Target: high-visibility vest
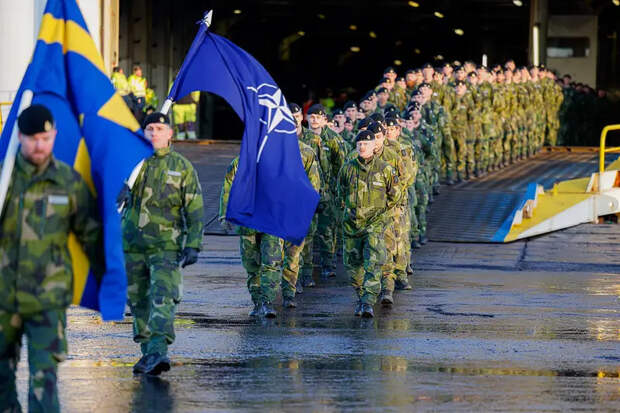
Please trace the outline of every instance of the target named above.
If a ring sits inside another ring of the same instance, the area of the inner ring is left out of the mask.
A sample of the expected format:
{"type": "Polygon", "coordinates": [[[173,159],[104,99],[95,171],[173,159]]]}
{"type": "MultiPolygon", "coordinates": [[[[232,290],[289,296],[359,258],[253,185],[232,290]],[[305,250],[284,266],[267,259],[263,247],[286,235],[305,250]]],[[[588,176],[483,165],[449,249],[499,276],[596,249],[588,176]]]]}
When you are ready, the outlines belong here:
{"type": "Polygon", "coordinates": [[[119,94],[120,96],[124,96],[129,94],[129,84],[127,79],[125,75],[119,72],[113,72],[111,78],[112,84],[119,94]]]}
{"type": "Polygon", "coordinates": [[[134,94],[137,97],[145,97],[146,93],[146,79],[143,77],[139,77],[133,74],[128,78],[130,92],[134,94]]]}

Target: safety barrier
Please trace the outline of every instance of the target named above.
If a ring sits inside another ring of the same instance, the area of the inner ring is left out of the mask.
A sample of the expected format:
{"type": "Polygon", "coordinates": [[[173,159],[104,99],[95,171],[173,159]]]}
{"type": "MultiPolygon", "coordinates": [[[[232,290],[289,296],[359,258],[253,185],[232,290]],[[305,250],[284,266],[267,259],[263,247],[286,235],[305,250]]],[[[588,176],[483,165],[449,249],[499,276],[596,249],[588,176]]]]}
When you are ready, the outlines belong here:
{"type": "Polygon", "coordinates": [[[0,131],[2,130],[4,121],[2,111],[2,107],[5,106],[11,106],[13,102],[1,102],[0,100],[0,131]]]}
{"type": "Polygon", "coordinates": [[[620,153],[620,147],[616,147],[606,148],[606,139],[608,131],[620,130],[620,124],[615,124],[613,125],[608,125],[604,127],[601,133],[600,143],[599,160],[599,172],[601,176],[605,170],[605,153],[620,153]]]}

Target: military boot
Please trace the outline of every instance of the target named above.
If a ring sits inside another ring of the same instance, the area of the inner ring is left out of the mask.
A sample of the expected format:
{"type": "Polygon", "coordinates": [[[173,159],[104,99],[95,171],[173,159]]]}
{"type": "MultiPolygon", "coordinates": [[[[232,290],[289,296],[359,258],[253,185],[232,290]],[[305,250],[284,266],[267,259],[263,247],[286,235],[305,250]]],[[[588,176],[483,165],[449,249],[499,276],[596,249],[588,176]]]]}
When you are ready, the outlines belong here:
{"type": "Polygon", "coordinates": [[[316,285],[312,277],[312,275],[304,275],[302,281],[303,288],[304,287],[308,288],[311,287],[315,287],[316,285]]]}
{"type": "Polygon", "coordinates": [[[358,317],[362,315],[362,309],[363,305],[360,300],[358,302],[355,309],[354,314],[357,318],[358,317]]]}
{"type": "Polygon", "coordinates": [[[406,269],[406,273],[409,275],[413,275],[414,272],[412,267],[410,262],[409,264],[408,262],[406,269]]]}
{"type": "Polygon", "coordinates": [[[157,353],[152,353],[146,356],[144,372],[149,375],[157,376],[162,373],[170,370],[170,361],[167,355],[156,352],[157,353]]]}
{"type": "Polygon", "coordinates": [[[421,244],[420,243],[417,239],[411,242],[411,248],[414,249],[419,249],[421,248],[421,244]]]}
{"type": "Polygon", "coordinates": [[[283,299],[282,306],[285,308],[296,308],[297,306],[297,304],[294,298],[295,297],[283,297],[283,299]]]}
{"type": "Polygon", "coordinates": [[[296,294],[302,294],[303,292],[303,288],[301,280],[301,276],[297,281],[296,284],[296,294]]]}
{"type": "Polygon", "coordinates": [[[278,315],[272,303],[270,302],[263,302],[260,311],[261,315],[262,315],[266,318],[274,318],[278,315]]]}
{"type": "Polygon", "coordinates": [[[146,368],[147,355],[143,355],[140,359],[133,367],[133,373],[135,374],[144,373],[146,368]]]}
{"type": "Polygon", "coordinates": [[[374,312],[373,307],[369,304],[365,304],[367,303],[363,304],[362,303],[361,313],[361,317],[364,318],[373,318],[374,316],[374,312]]]}
{"type": "Polygon", "coordinates": [[[411,290],[412,288],[407,278],[403,278],[405,279],[397,279],[395,283],[395,286],[396,290],[411,290]]]}
{"type": "Polygon", "coordinates": [[[421,233],[419,241],[421,245],[424,245],[428,243],[428,237],[427,239],[426,235],[422,234],[421,233]]]}
{"type": "Polygon", "coordinates": [[[381,293],[381,297],[380,301],[383,306],[386,307],[390,307],[393,305],[394,301],[392,291],[388,290],[386,290],[381,293]]]}
{"type": "Polygon", "coordinates": [[[251,317],[256,317],[259,315],[260,309],[260,303],[254,303],[253,309],[247,314],[251,317]]]}

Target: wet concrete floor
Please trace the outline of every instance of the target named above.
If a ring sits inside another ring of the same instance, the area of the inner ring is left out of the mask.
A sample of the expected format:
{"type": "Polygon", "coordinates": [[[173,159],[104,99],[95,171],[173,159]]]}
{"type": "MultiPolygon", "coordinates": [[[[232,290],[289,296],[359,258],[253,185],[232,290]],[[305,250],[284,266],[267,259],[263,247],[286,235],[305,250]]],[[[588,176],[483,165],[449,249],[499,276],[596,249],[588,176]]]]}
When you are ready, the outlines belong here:
{"type": "MultiPolygon", "coordinates": [[[[304,291],[298,298],[299,308],[280,312],[274,321],[252,320],[246,315],[251,305],[239,256],[237,236],[207,236],[198,263],[183,270],[185,285],[176,323],[177,341],[170,347],[173,369],[159,378],[133,376],[131,367],[139,358],[139,347],[131,341],[131,317],[122,322],[102,324],[93,312],[73,307],[69,312],[69,359],[59,369],[59,385],[62,410],[68,412],[342,411],[620,411],[620,227],[616,225],[584,225],[528,241],[503,245],[432,242],[416,252],[412,291],[397,293],[394,309],[376,308],[376,318],[364,321],[353,316],[354,294],[341,267],[336,278],[304,291]]],[[[25,351],[17,374],[21,401],[26,406],[27,368],[25,351]]]]}

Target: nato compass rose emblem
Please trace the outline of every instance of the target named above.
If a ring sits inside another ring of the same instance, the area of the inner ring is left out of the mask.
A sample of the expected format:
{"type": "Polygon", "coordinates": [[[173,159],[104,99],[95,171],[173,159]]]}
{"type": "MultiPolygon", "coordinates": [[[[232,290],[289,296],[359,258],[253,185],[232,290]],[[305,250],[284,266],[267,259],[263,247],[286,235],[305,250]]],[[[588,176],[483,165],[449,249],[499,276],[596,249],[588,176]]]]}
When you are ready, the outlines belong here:
{"type": "Polygon", "coordinates": [[[261,155],[270,133],[273,132],[296,135],[296,123],[288,107],[286,100],[281,91],[277,86],[270,84],[264,83],[255,88],[248,85],[247,89],[256,93],[258,98],[258,104],[266,107],[266,111],[267,119],[260,119],[260,122],[266,126],[267,130],[259,149],[257,159],[257,164],[260,160],[261,155]]]}

